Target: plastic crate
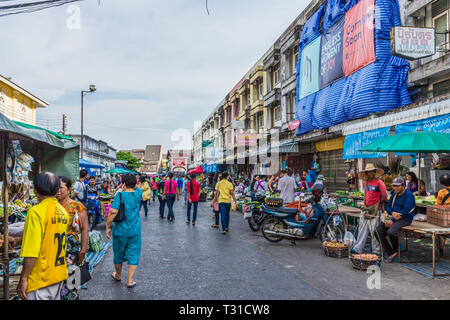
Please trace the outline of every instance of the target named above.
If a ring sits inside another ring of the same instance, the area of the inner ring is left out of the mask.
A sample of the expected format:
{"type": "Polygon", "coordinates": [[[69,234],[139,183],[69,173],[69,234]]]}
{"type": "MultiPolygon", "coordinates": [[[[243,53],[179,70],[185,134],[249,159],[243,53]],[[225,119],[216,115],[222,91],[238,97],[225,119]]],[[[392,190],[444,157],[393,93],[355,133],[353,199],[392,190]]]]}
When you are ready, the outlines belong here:
{"type": "Polygon", "coordinates": [[[440,206],[434,205],[436,206],[431,206],[427,207],[427,222],[431,224],[437,225],[443,227],[450,227],[450,206],[440,206]]]}

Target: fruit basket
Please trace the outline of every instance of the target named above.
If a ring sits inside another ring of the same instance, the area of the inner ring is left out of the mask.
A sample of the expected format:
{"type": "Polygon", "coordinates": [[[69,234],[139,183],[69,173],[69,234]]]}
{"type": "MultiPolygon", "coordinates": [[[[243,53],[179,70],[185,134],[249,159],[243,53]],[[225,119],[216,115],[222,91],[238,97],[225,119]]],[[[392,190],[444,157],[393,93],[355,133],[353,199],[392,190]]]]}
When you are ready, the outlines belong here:
{"type": "Polygon", "coordinates": [[[381,265],[382,257],[375,254],[351,254],[350,258],[353,268],[358,270],[365,271],[370,267],[368,266],[376,265],[380,266],[381,265]]]}
{"type": "Polygon", "coordinates": [[[349,254],[349,246],[344,244],[344,243],[334,240],[332,241],[326,241],[322,243],[322,246],[324,250],[326,256],[330,257],[341,258],[347,258],[349,254]]]}

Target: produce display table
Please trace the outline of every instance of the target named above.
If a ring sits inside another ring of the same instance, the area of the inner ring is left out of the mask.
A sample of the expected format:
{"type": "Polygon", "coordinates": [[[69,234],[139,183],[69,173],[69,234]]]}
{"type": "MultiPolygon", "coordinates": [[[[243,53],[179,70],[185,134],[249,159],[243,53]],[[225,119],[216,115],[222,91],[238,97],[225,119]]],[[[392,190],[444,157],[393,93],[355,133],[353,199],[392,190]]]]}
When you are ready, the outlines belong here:
{"type": "Polygon", "coordinates": [[[339,205],[338,207],[338,211],[345,215],[346,221],[346,230],[348,230],[348,217],[360,218],[361,210],[360,208],[352,207],[351,206],[339,205]]]}
{"type": "Polygon", "coordinates": [[[351,195],[345,195],[333,193],[330,193],[329,196],[333,198],[348,199],[354,200],[353,201],[354,205],[357,206],[357,202],[360,201],[364,201],[364,197],[351,195]]]}
{"type": "MultiPolygon", "coordinates": [[[[433,277],[450,276],[450,274],[437,274],[435,270],[436,260],[436,242],[440,235],[450,235],[450,228],[445,228],[425,222],[412,221],[414,222],[410,226],[404,227],[399,231],[399,239],[402,233],[405,235],[406,247],[406,252],[408,249],[408,233],[420,233],[426,235],[431,235],[432,241],[432,261],[406,261],[409,263],[433,263],[433,277]]],[[[401,264],[401,255],[400,242],[399,240],[398,253],[398,260],[401,264]]],[[[437,262],[439,263],[440,259],[440,255],[438,253],[437,262]]]]}

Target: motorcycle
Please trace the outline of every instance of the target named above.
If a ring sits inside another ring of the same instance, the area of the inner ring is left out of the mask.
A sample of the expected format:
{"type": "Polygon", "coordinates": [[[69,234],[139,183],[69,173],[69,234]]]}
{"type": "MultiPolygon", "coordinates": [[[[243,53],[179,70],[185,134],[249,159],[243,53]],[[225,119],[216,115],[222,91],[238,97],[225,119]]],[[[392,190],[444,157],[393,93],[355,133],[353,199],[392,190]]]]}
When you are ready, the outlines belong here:
{"type": "Polygon", "coordinates": [[[86,207],[88,216],[89,225],[89,229],[90,231],[94,230],[98,223],[99,223],[103,220],[102,219],[100,215],[100,205],[99,196],[95,194],[88,194],[87,197],[86,207]]]}
{"type": "Polygon", "coordinates": [[[260,227],[266,216],[265,212],[261,210],[262,205],[264,204],[265,198],[257,198],[256,201],[247,203],[247,212],[251,212],[251,216],[247,219],[249,226],[252,231],[256,232],[260,230],[260,227]]]}
{"type": "Polygon", "coordinates": [[[305,197],[304,201],[311,204],[313,208],[313,215],[305,220],[299,221],[294,219],[299,209],[282,207],[268,207],[264,205],[260,209],[267,215],[262,223],[261,230],[264,238],[271,242],[279,242],[285,239],[290,239],[293,245],[297,239],[311,239],[319,237],[322,242],[327,239],[343,239],[345,234],[345,227],[342,222],[339,215],[335,213],[326,213],[319,202],[322,194],[313,191],[313,194],[305,197]]]}

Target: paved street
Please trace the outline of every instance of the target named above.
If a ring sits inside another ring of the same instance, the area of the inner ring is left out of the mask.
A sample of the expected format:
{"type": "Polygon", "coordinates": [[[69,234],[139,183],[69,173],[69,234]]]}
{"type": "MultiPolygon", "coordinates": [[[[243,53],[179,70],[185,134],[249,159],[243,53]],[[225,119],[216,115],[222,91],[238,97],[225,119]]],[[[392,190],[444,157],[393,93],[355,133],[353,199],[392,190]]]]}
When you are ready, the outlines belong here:
{"type": "MultiPolygon", "coordinates": [[[[82,293],[82,299],[121,300],[176,300],[202,300],[206,299],[231,300],[236,299],[249,300],[276,299],[274,300],[306,299],[449,299],[450,280],[430,280],[397,264],[383,264],[381,290],[368,290],[366,283],[369,275],[363,272],[352,270],[349,260],[329,258],[325,256],[318,240],[299,241],[296,246],[291,246],[290,241],[285,241],[275,244],[270,243],[262,237],[261,233],[252,233],[240,213],[232,212],[230,233],[224,236],[216,229],[211,229],[212,215],[209,203],[200,203],[198,221],[195,227],[186,225],[185,208],[181,201],[175,204],[176,221],[172,224],[160,219],[158,213],[158,203],[154,202],[150,207],[149,219],[143,219],[142,253],[141,260],[135,279],[138,284],[134,289],[127,289],[125,281],[118,283],[111,279],[113,253],[111,248],[103,260],[95,269],[93,279],[82,293]]],[[[98,228],[104,232],[104,223],[98,228]]]]}

